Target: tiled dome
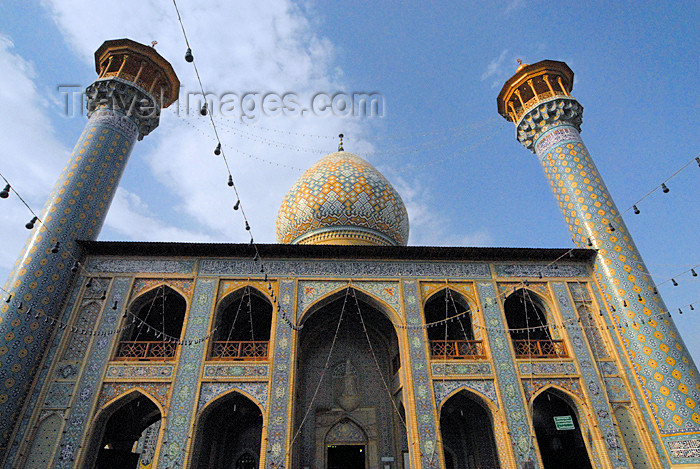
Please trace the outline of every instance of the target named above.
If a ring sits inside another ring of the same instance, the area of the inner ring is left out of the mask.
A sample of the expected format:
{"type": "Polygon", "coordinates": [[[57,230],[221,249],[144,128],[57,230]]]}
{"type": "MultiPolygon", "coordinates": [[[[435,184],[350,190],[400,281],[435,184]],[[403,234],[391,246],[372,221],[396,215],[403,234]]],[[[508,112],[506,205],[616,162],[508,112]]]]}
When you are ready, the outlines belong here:
{"type": "Polygon", "coordinates": [[[340,244],[407,245],[409,230],[409,223],[406,209],[400,196],[384,176],[365,160],[351,153],[340,151],[325,156],[304,173],[292,187],[283,200],[277,219],[277,239],[278,243],[305,244],[340,244]]]}

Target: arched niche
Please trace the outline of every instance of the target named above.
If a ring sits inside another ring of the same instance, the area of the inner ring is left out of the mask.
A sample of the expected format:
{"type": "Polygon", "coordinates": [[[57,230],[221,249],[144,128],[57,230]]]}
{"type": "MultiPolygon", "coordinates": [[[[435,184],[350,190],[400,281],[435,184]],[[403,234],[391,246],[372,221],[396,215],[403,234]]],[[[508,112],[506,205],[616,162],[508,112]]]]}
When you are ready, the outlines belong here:
{"type": "Polygon", "coordinates": [[[114,359],[123,360],[174,360],[178,340],[181,338],[187,306],[187,301],[180,293],[166,285],[161,285],[140,295],[132,301],[128,309],[129,313],[126,319],[126,329],[122,334],[114,359]]]}
{"type": "Polygon", "coordinates": [[[191,469],[199,468],[204,469],[218,467],[239,467],[243,469],[248,469],[251,463],[251,456],[254,460],[252,467],[257,468],[259,464],[263,423],[263,417],[261,409],[256,403],[237,390],[224,395],[209,403],[201,412],[197,419],[192,454],[189,465],[191,469]]]}
{"type": "Polygon", "coordinates": [[[424,319],[426,324],[434,324],[426,330],[431,347],[431,357],[441,359],[451,359],[480,358],[485,356],[482,340],[475,340],[474,330],[469,303],[461,294],[449,288],[445,288],[430,296],[424,304],[424,319]]]}
{"type": "Polygon", "coordinates": [[[565,392],[553,387],[547,387],[538,393],[532,401],[532,417],[538,446],[543,464],[543,469],[557,469],[563,467],[570,469],[592,469],[589,452],[585,442],[581,422],[581,417],[578,413],[576,402],[572,396],[565,392]]]}
{"type": "MultiPolygon", "coordinates": [[[[343,417],[349,418],[365,431],[367,437],[366,452],[367,461],[379,462],[379,455],[394,457],[397,461],[401,459],[402,440],[406,430],[402,425],[393,400],[400,387],[400,379],[393,379],[392,359],[399,354],[398,337],[390,318],[392,313],[370,295],[353,289],[346,288],[335,292],[312,305],[302,319],[303,326],[298,336],[296,354],[297,359],[295,416],[292,431],[300,433],[293,448],[292,467],[314,466],[328,459],[326,436],[331,427],[343,417]]],[[[348,448],[355,451],[359,448],[348,448]]]]}
{"type": "MultiPolygon", "coordinates": [[[[137,469],[144,452],[143,445],[139,445],[147,436],[147,431],[162,420],[162,410],[156,400],[138,390],[133,390],[128,393],[119,397],[100,410],[94,419],[82,467],[98,469],[111,469],[117,467],[121,469],[137,469]]],[[[155,455],[151,454],[145,455],[152,459],[155,455]]]]}
{"type": "Polygon", "coordinates": [[[646,469],[652,467],[646,455],[645,449],[640,437],[639,427],[636,422],[631,410],[628,406],[620,405],[614,409],[614,416],[616,421],[632,465],[633,469],[646,469]]]}
{"type": "Polygon", "coordinates": [[[264,360],[268,359],[268,354],[272,317],[272,306],[265,295],[254,287],[247,286],[230,293],[220,301],[216,309],[213,337],[209,351],[209,360],[264,360]]]}
{"type": "Polygon", "coordinates": [[[44,416],[38,424],[27,456],[23,467],[33,469],[45,468],[50,466],[60,435],[60,430],[63,424],[63,416],[57,412],[52,412],[44,416]]]}
{"type": "Polygon", "coordinates": [[[521,288],[510,294],[503,303],[507,323],[517,358],[553,358],[567,356],[563,341],[554,338],[548,320],[546,304],[537,294],[527,288],[521,288]]]}
{"type": "Polygon", "coordinates": [[[440,410],[440,428],[444,459],[447,468],[454,469],[469,469],[476,467],[500,468],[499,456],[496,444],[492,411],[489,405],[481,398],[472,392],[463,389],[456,392],[443,403],[440,410]]]}

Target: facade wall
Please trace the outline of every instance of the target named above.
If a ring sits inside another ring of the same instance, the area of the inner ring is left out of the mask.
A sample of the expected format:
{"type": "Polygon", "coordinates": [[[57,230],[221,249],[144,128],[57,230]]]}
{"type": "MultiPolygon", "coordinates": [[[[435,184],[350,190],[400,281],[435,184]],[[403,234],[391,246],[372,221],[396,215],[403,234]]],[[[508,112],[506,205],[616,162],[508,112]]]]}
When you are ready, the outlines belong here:
{"type": "MultiPolygon", "coordinates": [[[[297,324],[316,306],[350,286],[378,307],[394,325],[402,365],[391,387],[405,409],[407,446],[412,467],[444,467],[438,416],[446,400],[462,389],[474,394],[488,407],[501,468],[542,466],[532,424],[532,402],[539,393],[551,387],[568,396],[576,412],[594,468],[636,467],[645,459],[649,467],[669,467],[667,456],[656,435],[644,429],[639,390],[606,315],[600,315],[602,296],[593,278],[591,266],[583,261],[563,260],[553,266],[548,263],[429,261],[266,260],[266,268],[280,305],[279,314],[274,311],[268,361],[213,361],[206,358],[217,305],[228,295],[247,284],[266,292],[252,259],[165,259],[98,257],[86,259],[90,275],[109,287],[104,301],[86,286],[86,279],[81,277],[64,314],[69,325],[55,334],[43,374],[31,393],[31,405],[23,416],[20,441],[16,449],[15,467],[43,467],[82,467],[95,420],[122,396],[137,391],[155,401],[163,417],[155,442],[150,467],[189,467],[199,418],[205,408],[228,393],[237,392],[252,400],[263,414],[260,467],[294,467],[291,448],[297,432],[293,422],[299,409],[294,390],[303,375],[297,374],[299,332],[280,319],[282,310],[297,324]],[[120,330],[126,323],[125,310],[138,296],[165,284],[184,296],[188,305],[182,344],[172,361],[114,361],[120,330]],[[470,307],[476,340],[483,340],[484,359],[432,359],[423,317],[423,306],[431,296],[445,287],[462,296],[470,307]],[[543,359],[517,358],[506,325],[503,301],[517,288],[525,288],[545,306],[550,334],[563,342],[569,356],[543,359]],[[625,406],[624,432],[638,431],[634,441],[621,433],[614,409],[625,406]],[[60,428],[60,433],[46,439],[47,428],[60,428]],[[583,310],[593,312],[579,322],[583,310]],[[596,335],[584,328],[596,326],[596,335]]],[[[403,468],[400,440],[393,460],[391,468],[403,468]]],[[[382,467],[376,457],[367,467],[382,467]]],[[[306,382],[306,389],[318,383],[306,382]]]]}

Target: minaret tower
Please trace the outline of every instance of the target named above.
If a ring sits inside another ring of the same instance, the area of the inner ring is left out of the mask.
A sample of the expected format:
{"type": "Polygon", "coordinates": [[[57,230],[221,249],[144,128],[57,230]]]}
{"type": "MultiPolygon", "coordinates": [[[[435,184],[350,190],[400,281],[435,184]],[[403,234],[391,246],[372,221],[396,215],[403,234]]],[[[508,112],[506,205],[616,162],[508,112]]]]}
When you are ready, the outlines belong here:
{"type": "Polygon", "coordinates": [[[56,318],[60,315],[67,293],[80,269],[75,261],[82,254],[76,240],[93,240],[97,238],[135,142],[140,140],[158,126],[161,108],[166,108],[178,98],[179,81],[171,65],[152,48],[127,39],[106,41],[95,53],[95,66],[100,78],[87,88],[87,106],[89,119],[39,218],[28,224],[31,234],[4,288],[0,309],[0,367],[4,375],[0,385],[0,460],[7,449],[8,441],[45,351],[53,328],[44,316],[56,318]]]}
{"type": "Polygon", "coordinates": [[[682,448],[694,448],[700,453],[700,379],[696,368],[650,276],[626,226],[580,136],[583,107],[571,95],[574,74],[564,62],[545,60],[531,65],[521,64],[514,75],[506,82],[497,99],[499,114],[516,125],[518,141],[538,157],[550,182],[576,244],[580,247],[597,249],[595,272],[607,299],[613,318],[627,354],[635,371],[649,410],[654,416],[658,431],[673,462],[683,463],[682,448]]]}

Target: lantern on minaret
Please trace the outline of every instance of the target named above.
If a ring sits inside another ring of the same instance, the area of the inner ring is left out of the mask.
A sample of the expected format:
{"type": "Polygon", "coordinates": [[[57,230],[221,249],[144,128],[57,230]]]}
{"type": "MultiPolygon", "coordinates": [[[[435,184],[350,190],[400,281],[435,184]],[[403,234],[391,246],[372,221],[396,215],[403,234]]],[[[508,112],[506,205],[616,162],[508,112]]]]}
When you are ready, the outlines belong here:
{"type": "Polygon", "coordinates": [[[700,393],[700,381],[697,368],[691,358],[663,301],[601,176],[580,136],[583,107],[571,96],[574,74],[564,62],[546,60],[530,65],[520,63],[514,76],[507,80],[497,99],[499,114],[515,124],[518,141],[537,156],[547,176],[577,246],[596,249],[595,272],[606,297],[612,317],[626,353],[637,375],[637,381],[669,454],[673,456],[676,446],[700,448],[700,393]]]}
{"type": "Polygon", "coordinates": [[[171,65],[152,48],[127,39],[106,41],[95,53],[95,62],[98,79],[86,89],[88,121],[37,222],[26,226],[32,230],[25,247],[6,284],[0,308],[0,366],[5,374],[0,391],[0,458],[7,449],[8,440],[46,350],[55,322],[47,319],[59,317],[71,285],[79,271],[76,261],[81,255],[77,240],[96,240],[101,228],[134,144],[158,126],[161,109],[167,107],[178,98],[179,81],[171,65]]]}

